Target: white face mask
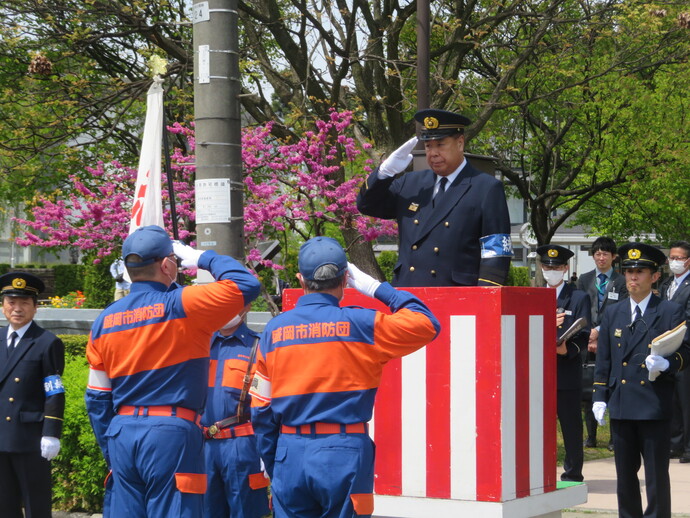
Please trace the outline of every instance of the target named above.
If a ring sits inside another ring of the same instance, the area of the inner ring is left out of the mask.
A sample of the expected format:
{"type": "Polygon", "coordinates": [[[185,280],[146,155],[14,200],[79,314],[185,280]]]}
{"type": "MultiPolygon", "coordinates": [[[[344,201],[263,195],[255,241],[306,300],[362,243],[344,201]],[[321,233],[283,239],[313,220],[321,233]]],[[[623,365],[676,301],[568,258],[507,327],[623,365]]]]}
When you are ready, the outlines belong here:
{"type": "Polygon", "coordinates": [[[237,326],[241,323],[244,316],[243,314],[238,314],[221,328],[222,330],[229,329],[230,329],[237,326]]]}
{"type": "Polygon", "coordinates": [[[669,267],[672,273],[679,275],[685,272],[686,268],[685,267],[685,261],[679,260],[673,260],[669,261],[669,267]]]}
{"type": "Polygon", "coordinates": [[[556,286],[560,284],[563,280],[565,271],[555,270],[546,270],[542,269],[543,276],[549,286],[556,286]]]}

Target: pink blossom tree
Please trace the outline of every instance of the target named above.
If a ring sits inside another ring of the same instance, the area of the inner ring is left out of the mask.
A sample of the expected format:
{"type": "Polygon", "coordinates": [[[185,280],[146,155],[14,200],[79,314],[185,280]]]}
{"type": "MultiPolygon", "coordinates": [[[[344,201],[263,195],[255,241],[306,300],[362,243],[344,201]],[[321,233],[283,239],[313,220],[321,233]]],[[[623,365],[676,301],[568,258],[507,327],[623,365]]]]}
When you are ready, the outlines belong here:
{"type": "MultiPolygon", "coordinates": [[[[366,245],[371,253],[369,242],[381,235],[392,235],[396,232],[394,223],[378,221],[358,213],[355,203],[358,187],[371,169],[370,159],[364,152],[369,145],[359,146],[351,134],[354,121],[352,112],[338,112],[332,110],[327,120],[315,120],[314,127],[292,142],[279,141],[271,133],[271,123],[245,129],[242,138],[243,157],[246,191],[244,212],[247,260],[261,262],[265,267],[277,269],[283,267],[271,261],[262,261],[256,243],[269,239],[279,239],[285,250],[310,237],[340,231],[346,247],[366,245]]],[[[54,250],[75,247],[87,253],[96,262],[117,252],[128,231],[132,195],[136,178],[136,170],[115,163],[107,164],[100,163],[94,168],[88,168],[84,178],[72,177],[73,190],[67,193],[58,191],[36,198],[30,210],[31,218],[16,220],[28,228],[17,242],[21,246],[39,246],[54,250]]],[[[193,240],[194,204],[193,178],[195,142],[193,128],[175,124],[168,131],[184,135],[188,142],[189,153],[176,148],[171,159],[175,180],[174,187],[180,237],[188,241],[193,240]]],[[[164,216],[167,228],[171,228],[170,211],[166,209],[164,216]]],[[[168,204],[168,191],[163,189],[164,206],[168,204]]]]}

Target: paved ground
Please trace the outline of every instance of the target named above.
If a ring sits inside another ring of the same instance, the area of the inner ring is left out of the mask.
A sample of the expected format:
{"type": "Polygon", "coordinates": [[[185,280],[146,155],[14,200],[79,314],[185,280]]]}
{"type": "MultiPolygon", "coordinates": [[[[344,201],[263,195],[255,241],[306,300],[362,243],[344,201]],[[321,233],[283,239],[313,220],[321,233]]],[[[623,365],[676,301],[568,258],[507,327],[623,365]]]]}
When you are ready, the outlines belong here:
{"type": "MultiPolygon", "coordinates": [[[[617,510],[615,466],[613,458],[592,461],[586,462],[583,470],[588,490],[588,502],[563,512],[563,518],[614,518],[618,516],[617,510]]],[[[680,464],[677,459],[672,459],[670,463],[670,472],[672,495],[672,510],[673,516],[690,517],[690,464],[680,464]]],[[[642,467],[639,474],[644,495],[644,471],[642,467]]],[[[643,506],[646,502],[646,496],[643,496],[643,506]]]]}
{"type": "MultiPolygon", "coordinates": [[[[584,468],[585,481],[588,487],[588,502],[571,509],[564,510],[562,514],[563,518],[618,518],[615,482],[615,468],[613,458],[608,458],[586,462],[584,468]]],[[[672,459],[670,465],[670,474],[672,489],[672,512],[674,517],[690,517],[690,464],[680,464],[677,459],[672,459]]],[[[53,512],[53,518],[101,518],[101,515],[91,515],[83,513],[73,513],[53,512]]],[[[644,491],[643,467],[640,471],[640,479],[644,491]]],[[[643,504],[647,498],[643,496],[643,504]]]]}

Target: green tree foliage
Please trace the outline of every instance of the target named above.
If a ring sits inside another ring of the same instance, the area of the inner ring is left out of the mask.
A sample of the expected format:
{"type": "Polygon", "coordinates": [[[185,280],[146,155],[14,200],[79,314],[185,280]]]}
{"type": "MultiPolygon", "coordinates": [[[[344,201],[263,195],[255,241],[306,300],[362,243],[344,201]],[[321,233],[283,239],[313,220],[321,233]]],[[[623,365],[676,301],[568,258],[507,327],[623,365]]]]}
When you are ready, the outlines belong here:
{"type": "MultiPolygon", "coordinates": [[[[469,4],[460,0],[431,1],[429,106],[463,111],[475,121],[466,131],[468,151],[498,156],[500,172],[513,184],[516,195],[526,200],[537,241],[548,242],[556,229],[579,212],[617,211],[619,197],[654,195],[658,209],[641,211],[642,201],[625,206],[631,222],[649,222],[649,214],[664,216],[663,208],[676,202],[663,188],[683,171],[681,133],[671,131],[682,119],[667,125],[659,106],[685,106],[687,87],[672,90],[670,77],[678,77],[677,85],[687,85],[688,7],[683,3],[613,0],[592,2],[569,0],[480,0],[469,4]]],[[[145,60],[154,53],[169,59],[169,121],[191,118],[192,49],[189,1],[150,2],[6,0],[0,8],[0,57],[0,116],[15,122],[0,129],[2,173],[19,184],[6,191],[25,193],[70,165],[77,159],[59,146],[103,146],[101,156],[138,153],[142,101],[149,82],[145,60]]],[[[285,137],[315,116],[323,116],[331,107],[356,111],[360,138],[373,142],[373,156],[396,147],[415,131],[411,115],[417,107],[417,64],[416,1],[258,0],[239,2],[243,91],[239,99],[246,114],[257,122],[275,121],[272,132],[285,137]]]]}
{"type": "Polygon", "coordinates": [[[35,0],[5,0],[0,8],[0,117],[3,121],[0,131],[0,193],[6,199],[28,199],[35,190],[58,188],[70,172],[82,173],[85,158],[132,160],[139,152],[145,96],[151,80],[145,61],[154,54],[162,54],[170,60],[166,84],[170,92],[169,120],[184,119],[191,105],[185,92],[191,92],[190,27],[182,24],[189,3],[183,0],[160,2],[117,2],[108,0],[63,2],[35,0]]]}

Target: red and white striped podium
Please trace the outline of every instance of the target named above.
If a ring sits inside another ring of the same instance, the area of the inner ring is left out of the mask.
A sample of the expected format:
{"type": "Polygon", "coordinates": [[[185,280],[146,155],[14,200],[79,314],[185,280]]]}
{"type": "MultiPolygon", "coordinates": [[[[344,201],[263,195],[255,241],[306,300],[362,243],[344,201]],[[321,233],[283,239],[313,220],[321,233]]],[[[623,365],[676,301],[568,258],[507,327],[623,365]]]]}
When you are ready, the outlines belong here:
{"type": "MultiPolygon", "coordinates": [[[[441,516],[475,515],[485,517],[560,516],[560,510],[586,501],[586,488],[583,484],[556,491],[556,407],[555,300],[554,290],[514,287],[427,287],[407,289],[425,302],[440,321],[442,328],[439,336],[424,348],[386,366],[378,393],[370,430],[376,443],[375,517],[429,517],[436,513],[450,513],[441,516]]],[[[349,288],[341,305],[356,305],[389,311],[384,305],[349,288]]],[[[286,309],[293,307],[302,290],[289,290],[284,303],[286,309]]]]}

